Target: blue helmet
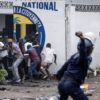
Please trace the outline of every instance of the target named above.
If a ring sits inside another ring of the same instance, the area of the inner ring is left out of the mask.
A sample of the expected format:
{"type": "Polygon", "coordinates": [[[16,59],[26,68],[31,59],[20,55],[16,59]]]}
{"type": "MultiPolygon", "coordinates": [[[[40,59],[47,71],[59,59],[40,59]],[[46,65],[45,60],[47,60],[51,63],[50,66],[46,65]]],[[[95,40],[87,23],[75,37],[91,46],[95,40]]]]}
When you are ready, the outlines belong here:
{"type": "Polygon", "coordinates": [[[91,41],[88,39],[84,38],[84,40],[85,46],[82,45],[82,43],[81,39],[77,46],[78,51],[81,52],[82,49],[85,49],[86,55],[88,56],[92,53],[93,49],[93,45],[91,41]]]}

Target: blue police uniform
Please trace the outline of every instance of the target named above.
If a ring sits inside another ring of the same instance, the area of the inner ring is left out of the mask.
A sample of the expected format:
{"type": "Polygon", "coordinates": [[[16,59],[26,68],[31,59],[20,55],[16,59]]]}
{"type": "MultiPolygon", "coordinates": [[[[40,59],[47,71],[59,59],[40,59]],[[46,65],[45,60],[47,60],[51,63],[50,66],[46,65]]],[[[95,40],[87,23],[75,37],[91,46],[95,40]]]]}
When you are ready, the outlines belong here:
{"type": "Polygon", "coordinates": [[[62,80],[59,83],[58,88],[60,96],[60,100],[67,100],[68,98],[68,96],[70,96],[74,99],[72,100],[88,100],[88,99],[80,87],[81,84],[84,83],[85,78],[87,74],[87,71],[92,60],[91,56],[90,55],[90,54],[92,51],[93,46],[91,42],[92,41],[90,41],[87,39],[81,39],[80,43],[78,45],[78,53],[76,53],[73,55],[72,55],[70,59],[66,62],[65,63],[62,67],[57,73],[57,78],[62,80]]]}

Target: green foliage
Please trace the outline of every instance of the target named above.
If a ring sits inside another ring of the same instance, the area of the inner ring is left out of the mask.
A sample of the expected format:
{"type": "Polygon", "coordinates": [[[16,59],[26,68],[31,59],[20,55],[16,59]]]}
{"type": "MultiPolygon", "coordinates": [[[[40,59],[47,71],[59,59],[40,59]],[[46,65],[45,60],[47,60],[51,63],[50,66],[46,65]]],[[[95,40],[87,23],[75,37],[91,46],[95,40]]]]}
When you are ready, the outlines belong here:
{"type": "Polygon", "coordinates": [[[4,69],[0,69],[0,81],[4,81],[6,76],[8,76],[8,74],[6,70],[4,69]]]}
{"type": "Polygon", "coordinates": [[[13,18],[14,24],[19,24],[20,20],[19,17],[15,17],[14,20],[13,18]]]}

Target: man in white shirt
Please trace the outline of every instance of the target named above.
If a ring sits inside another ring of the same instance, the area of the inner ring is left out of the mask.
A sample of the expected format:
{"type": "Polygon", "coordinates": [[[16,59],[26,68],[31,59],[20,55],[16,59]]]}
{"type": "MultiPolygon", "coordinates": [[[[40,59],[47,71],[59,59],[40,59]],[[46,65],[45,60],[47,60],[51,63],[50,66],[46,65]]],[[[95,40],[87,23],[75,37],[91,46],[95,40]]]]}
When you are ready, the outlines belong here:
{"type": "Polygon", "coordinates": [[[5,47],[4,43],[0,41],[0,62],[2,66],[8,71],[7,60],[8,53],[7,48],[8,47],[5,47]],[[4,65],[2,65],[2,64],[3,64],[4,65]]]}
{"type": "Polygon", "coordinates": [[[46,46],[45,50],[41,53],[42,59],[41,68],[42,72],[44,75],[43,79],[45,79],[49,77],[50,79],[51,77],[49,70],[48,70],[51,64],[55,63],[56,65],[56,57],[57,57],[54,49],[51,48],[51,44],[49,43],[47,43],[46,46]]]}
{"type": "Polygon", "coordinates": [[[30,42],[26,42],[24,45],[25,51],[29,50],[27,49],[28,45],[31,45],[32,47],[32,43],[30,42]]]}

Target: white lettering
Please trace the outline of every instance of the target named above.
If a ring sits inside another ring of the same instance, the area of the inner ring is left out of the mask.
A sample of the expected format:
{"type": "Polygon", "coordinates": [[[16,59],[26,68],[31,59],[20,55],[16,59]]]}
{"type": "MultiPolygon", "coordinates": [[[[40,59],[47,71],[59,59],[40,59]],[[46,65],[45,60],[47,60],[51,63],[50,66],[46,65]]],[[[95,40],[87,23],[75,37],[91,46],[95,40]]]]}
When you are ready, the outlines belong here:
{"type": "Polygon", "coordinates": [[[14,13],[21,14],[25,16],[31,20],[33,22],[38,25],[38,28],[42,26],[42,24],[38,19],[35,14],[30,11],[27,9],[25,9],[21,7],[14,7],[14,13]]]}

